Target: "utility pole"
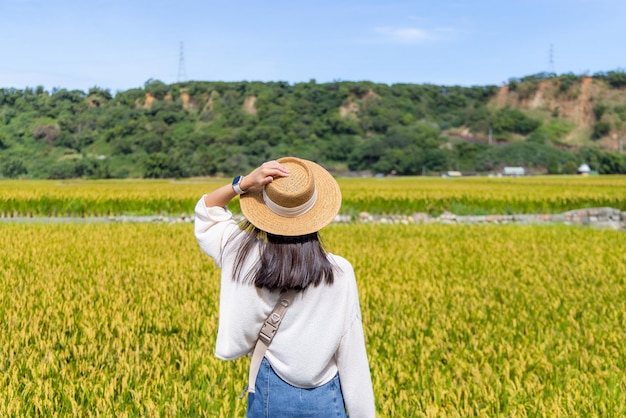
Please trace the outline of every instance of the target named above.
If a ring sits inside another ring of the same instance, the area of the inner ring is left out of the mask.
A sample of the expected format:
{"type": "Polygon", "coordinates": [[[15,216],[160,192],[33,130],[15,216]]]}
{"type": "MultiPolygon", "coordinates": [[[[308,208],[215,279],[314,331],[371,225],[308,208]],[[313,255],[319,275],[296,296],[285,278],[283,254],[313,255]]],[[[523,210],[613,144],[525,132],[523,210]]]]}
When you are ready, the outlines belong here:
{"type": "Polygon", "coordinates": [[[488,139],[488,144],[491,145],[492,145],[492,129],[490,126],[489,130],[488,139]]]}
{"type": "Polygon", "coordinates": [[[552,73],[556,75],[554,63],[554,53],[553,46],[554,45],[550,44],[549,58],[549,62],[550,70],[552,73]]]}
{"type": "Polygon", "coordinates": [[[184,55],[184,46],[182,41],[180,42],[179,63],[177,81],[178,82],[182,82],[186,81],[187,77],[185,68],[184,55]]]}

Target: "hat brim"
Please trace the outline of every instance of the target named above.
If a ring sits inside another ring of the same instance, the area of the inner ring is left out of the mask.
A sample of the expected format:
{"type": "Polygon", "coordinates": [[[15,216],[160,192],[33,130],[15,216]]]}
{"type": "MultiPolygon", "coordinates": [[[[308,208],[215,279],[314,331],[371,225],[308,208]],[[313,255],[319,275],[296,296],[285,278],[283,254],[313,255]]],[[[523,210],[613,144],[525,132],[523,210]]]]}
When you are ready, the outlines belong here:
{"type": "Polygon", "coordinates": [[[271,211],[264,202],[262,190],[252,190],[240,196],[240,204],[243,215],[256,227],[271,234],[285,236],[298,236],[313,233],[318,231],[332,222],[338,213],[341,205],[341,192],[338,184],[329,172],[316,163],[306,160],[302,160],[312,172],[317,192],[317,198],[315,203],[309,211],[302,215],[292,218],[281,216],[271,211]]]}

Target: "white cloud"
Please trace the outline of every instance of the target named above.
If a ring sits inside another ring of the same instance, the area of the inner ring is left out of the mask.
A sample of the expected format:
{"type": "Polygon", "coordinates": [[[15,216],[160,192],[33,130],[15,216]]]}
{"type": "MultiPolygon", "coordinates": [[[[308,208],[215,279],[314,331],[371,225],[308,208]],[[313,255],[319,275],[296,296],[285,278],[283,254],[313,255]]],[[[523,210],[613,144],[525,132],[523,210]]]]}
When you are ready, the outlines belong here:
{"type": "Polygon", "coordinates": [[[413,27],[375,27],[375,32],[382,36],[386,41],[395,43],[412,44],[424,43],[438,39],[437,32],[413,27]]]}

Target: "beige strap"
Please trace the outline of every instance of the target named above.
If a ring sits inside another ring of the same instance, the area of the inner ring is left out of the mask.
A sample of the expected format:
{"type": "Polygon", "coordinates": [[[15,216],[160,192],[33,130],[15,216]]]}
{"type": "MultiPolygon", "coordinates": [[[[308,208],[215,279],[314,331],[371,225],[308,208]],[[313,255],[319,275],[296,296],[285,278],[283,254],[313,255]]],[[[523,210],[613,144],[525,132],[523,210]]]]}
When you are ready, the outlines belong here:
{"type": "Polygon", "coordinates": [[[292,303],[298,291],[292,289],[283,293],[276,304],[273,310],[264,322],[258,337],[253,354],[250,367],[248,384],[240,396],[241,399],[246,392],[255,393],[255,384],[261,363],[269,345],[273,339],[284,316],[288,308],[292,303]]]}

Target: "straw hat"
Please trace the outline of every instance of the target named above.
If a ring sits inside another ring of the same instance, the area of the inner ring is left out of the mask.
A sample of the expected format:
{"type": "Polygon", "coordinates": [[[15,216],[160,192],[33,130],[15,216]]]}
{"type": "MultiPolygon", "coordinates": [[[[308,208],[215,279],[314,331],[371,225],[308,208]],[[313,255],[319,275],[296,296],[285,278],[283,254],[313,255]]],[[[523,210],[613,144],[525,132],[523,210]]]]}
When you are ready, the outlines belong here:
{"type": "Polygon", "coordinates": [[[289,176],[278,178],[268,184],[261,190],[252,190],[240,196],[240,203],[243,214],[253,225],[262,230],[275,235],[290,236],[304,235],[318,231],[332,221],[337,214],[341,205],[341,194],[338,184],[331,174],[322,167],[314,162],[293,157],[285,157],[276,161],[289,168],[289,176]]]}

